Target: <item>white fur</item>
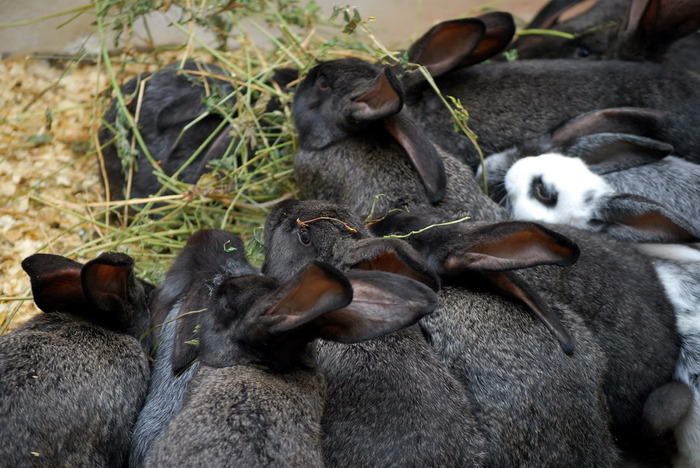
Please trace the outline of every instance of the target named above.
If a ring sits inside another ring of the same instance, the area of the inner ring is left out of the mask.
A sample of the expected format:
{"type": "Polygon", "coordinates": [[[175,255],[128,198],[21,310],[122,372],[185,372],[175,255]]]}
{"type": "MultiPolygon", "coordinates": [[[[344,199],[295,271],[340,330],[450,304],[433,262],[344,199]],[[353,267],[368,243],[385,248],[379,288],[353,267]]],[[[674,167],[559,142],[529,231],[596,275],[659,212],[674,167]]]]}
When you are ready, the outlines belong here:
{"type": "Polygon", "coordinates": [[[585,229],[591,219],[600,198],[614,192],[613,188],[601,177],[593,173],[581,159],[568,157],[555,153],[548,153],[543,155],[523,158],[512,165],[505,177],[505,185],[513,219],[536,220],[553,223],[566,224],[585,229]],[[543,182],[558,193],[558,200],[556,206],[547,207],[530,195],[531,182],[538,176],[542,177],[543,182]]]}
{"type": "Polygon", "coordinates": [[[674,461],[674,467],[679,468],[700,467],[700,306],[700,263],[675,264],[670,262],[659,261],[654,263],[658,275],[675,310],[678,330],[682,341],[682,345],[675,373],[675,377],[689,385],[693,391],[694,399],[690,410],[675,430],[679,453],[674,461]]]}
{"type": "Polygon", "coordinates": [[[645,254],[651,256],[674,261],[681,263],[687,263],[700,262],[700,251],[696,248],[687,245],[671,244],[641,243],[639,244],[635,244],[636,249],[645,254]]]}

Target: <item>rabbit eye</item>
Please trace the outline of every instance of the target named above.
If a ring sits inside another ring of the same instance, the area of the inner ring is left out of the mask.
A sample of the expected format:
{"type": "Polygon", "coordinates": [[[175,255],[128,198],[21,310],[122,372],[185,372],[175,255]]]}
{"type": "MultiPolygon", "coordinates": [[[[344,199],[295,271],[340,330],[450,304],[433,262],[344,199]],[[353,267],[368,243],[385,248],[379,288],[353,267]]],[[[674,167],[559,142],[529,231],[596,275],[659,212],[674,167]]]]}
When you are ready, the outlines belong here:
{"type": "Polygon", "coordinates": [[[591,55],[591,51],[588,47],[581,45],[580,45],[575,49],[574,53],[575,57],[580,58],[585,58],[591,55]]]}
{"type": "Polygon", "coordinates": [[[533,179],[531,187],[531,195],[537,200],[545,206],[552,207],[556,205],[558,200],[558,193],[546,185],[543,181],[541,175],[533,179]]]}
{"type": "Polygon", "coordinates": [[[298,231],[298,237],[300,242],[304,245],[309,245],[311,241],[311,238],[310,234],[306,228],[303,228],[298,231]]]}
{"type": "Polygon", "coordinates": [[[328,90],[330,87],[329,81],[327,77],[325,75],[321,74],[317,77],[316,83],[319,89],[324,90],[328,90]]]}

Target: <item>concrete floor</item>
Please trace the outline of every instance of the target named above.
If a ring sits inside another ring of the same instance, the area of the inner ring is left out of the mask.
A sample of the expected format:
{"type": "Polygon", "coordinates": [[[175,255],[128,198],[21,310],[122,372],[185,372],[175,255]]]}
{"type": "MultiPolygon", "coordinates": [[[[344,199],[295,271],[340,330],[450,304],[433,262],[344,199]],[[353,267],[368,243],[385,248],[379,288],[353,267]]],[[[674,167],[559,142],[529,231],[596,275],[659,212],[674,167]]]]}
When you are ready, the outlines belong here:
{"type": "MultiPolygon", "coordinates": [[[[390,48],[403,47],[437,22],[452,18],[478,15],[484,8],[509,11],[519,18],[528,21],[546,0],[356,0],[352,5],[357,6],[363,18],[374,16],[377,20],[370,25],[378,38],[390,48]]],[[[34,53],[58,54],[76,52],[93,31],[94,14],[83,14],[66,23],[74,14],[68,14],[21,26],[0,27],[0,52],[3,57],[34,53]]],[[[23,0],[0,0],[0,23],[5,25],[29,20],[75,9],[87,4],[87,0],[23,0]]],[[[155,14],[149,20],[149,26],[158,45],[183,42],[183,33],[167,25],[180,16],[172,9],[167,15],[155,14]]],[[[330,14],[334,5],[345,5],[345,3],[331,0],[317,0],[319,4],[330,14]]],[[[87,43],[96,51],[98,42],[96,37],[87,43]]]]}

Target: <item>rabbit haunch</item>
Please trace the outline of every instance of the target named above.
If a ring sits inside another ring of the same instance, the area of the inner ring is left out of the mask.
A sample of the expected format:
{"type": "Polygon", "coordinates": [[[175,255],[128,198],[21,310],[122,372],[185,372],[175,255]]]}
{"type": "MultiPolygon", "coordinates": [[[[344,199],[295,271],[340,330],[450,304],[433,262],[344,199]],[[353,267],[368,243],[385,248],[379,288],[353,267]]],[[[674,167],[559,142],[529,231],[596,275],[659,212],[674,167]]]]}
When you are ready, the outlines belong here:
{"type": "Polygon", "coordinates": [[[5,466],[89,466],[102,467],[123,466],[127,462],[131,432],[146,395],[151,372],[144,351],[150,343],[139,341],[150,326],[147,299],[151,286],[135,278],[133,259],[121,253],[105,253],[84,265],[58,255],[36,254],[25,259],[21,265],[30,277],[35,303],[43,312],[7,335],[0,337],[0,410],[2,414],[0,456],[5,466]]]}

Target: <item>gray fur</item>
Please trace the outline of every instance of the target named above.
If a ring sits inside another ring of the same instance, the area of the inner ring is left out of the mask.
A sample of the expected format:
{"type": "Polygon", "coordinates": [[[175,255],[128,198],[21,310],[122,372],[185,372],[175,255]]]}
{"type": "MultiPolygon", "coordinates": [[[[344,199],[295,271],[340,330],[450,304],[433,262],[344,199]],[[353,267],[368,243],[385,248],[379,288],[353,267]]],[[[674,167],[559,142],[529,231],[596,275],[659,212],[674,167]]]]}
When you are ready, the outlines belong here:
{"type": "Polygon", "coordinates": [[[382,119],[359,123],[350,121],[344,112],[361,89],[365,89],[384,71],[382,67],[355,59],[346,59],[323,63],[314,68],[296,90],[293,109],[295,123],[299,132],[299,148],[294,160],[295,176],[303,196],[309,199],[322,199],[341,204],[362,215],[369,214],[373,206],[376,213],[383,213],[393,208],[425,209],[432,206],[448,219],[465,216],[493,220],[505,218],[505,212],[497,207],[472,203],[472,193],[479,190],[478,184],[470,177],[463,177],[462,172],[468,170],[459,161],[426,139],[421,130],[401,111],[397,117],[410,126],[409,137],[434,148],[444,164],[447,180],[444,199],[436,203],[431,202],[414,168],[408,160],[406,152],[386,130],[382,119]],[[331,93],[319,91],[315,81],[322,75],[330,82],[331,93]]]}
{"type": "MultiPolygon", "coordinates": [[[[187,386],[199,367],[199,361],[195,360],[189,365],[176,370],[173,367],[176,348],[189,345],[180,344],[177,340],[189,340],[191,336],[180,336],[180,324],[189,323],[186,327],[192,330],[200,320],[196,316],[194,320],[178,318],[182,314],[204,308],[213,290],[227,278],[256,273],[256,269],[241,259],[245,248],[237,237],[224,231],[202,231],[191,238],[168,272],[165,279],[154,293],[150,303],[154,318],[154,325],[158,327],[158,345],[155,351],[155,360],[151,386],[143,409],[135,425],[130,456],[130,467],[142,466],[155,441],[166,431],[169,422],[181,407],[187,386]]],[[[197,358],[195,353],[190,358],[197,358]]]]}
{"type": "MultiPolygon", "coordinates": [[[[575,464],[579,466],[602,466],[614,464],[618,457],[608,430],[606,403],[602,388],[605,359],[598,344],[577,315],[567,312],[565,318],[568,326],[576,329],[577,350],[572,357],[564,355],[544,327],[521,311],[519,307],[490,293],[483,294],[460,288],[442,290],[439,316],[421,319],[421,326],[444,364],[440,363],[411,329],[352,348],[323,343],[317,347],[319,365],[326,375],[329,386],[329,400],[324,419],[324,449],[338,465],[347,466],[373,459],[366,449],[382,437],[381,433],[352,430],[357,427],[382,427],[388,437],[395,433],[408,436],[431,421],[440,426],[446,410],[440,410],[433,416],[418,416],[417,410],[430,413],[429,408],[409,407],[416,397],[407,395],[435,394],[435,377],[409,385],[406,380],[424,366],[422,362],[428,356],[432,372],[449,370],[458,379],[474,410],[486,442],[484,464],[494,466],[575,464]],[[399,371],[400,365],[412,371],[387,378],[399,371]],[[372,377],[361,371],[371,363],[372,377]],[[463,319],[473,324],[475,330],[462,324],[463,319]],[[369,362],[369,352],[380,353],[369,362]],[[408,407],[403,411],[395,408],[397,404],[408,407]],[[483,320],[482,310],[491,319],[483,320]],[[461,300],[464,307],[453,305],[461,300]]],[[[313,243],[311,247],[298,245],[293,220],[328,216],[344,221],[353,227],[361,225],[358,219],[343,208],[319,201],[294,202],[288,201],[273,208],[266,225],[266,246],[273,253],[284,251],[297,260],[335,254],[337,264],[351,266],[358,260],[362,245],[387,243],[396,252],[404,251],[404,259],[412,255],[403,242],[395,239],[368,239],[364,227],[355,235],[336,222],[326,221],[308,223],[313,243]]],[[[282,274],[289,269],[289,263],[268,258],[264,268],[269,273],[282,274]]],[[[445,441],[443,435],[456,429],[431,429],[430,441],[445,441]]],[[[403,453],[402,463],[417,464],[419,454],[403,453]]],[[[409,442],[405,452],[417,445],[409,442]]],[[[372,258],[377,252],[364,256],[372,258]]]]}
{"type": "MultiPolygon", "coordinates": [[[[469,126],[477,135],[484,154],[496,153],[528,139],[535,138],[574,116],[596,109],[627,106],[633,106],[657,109],[668,112],[654,138],[673,144],[678,156],[696,162],[700,156],[700,135],[687,130],[700,126],[700,87],[697,77],[650,62],[605,61],[583,62],[568,60],[527,60],[515,62],[483,64],[450,72],[437,78],[436,83],[443,94],[458,97],[470,114],[469,126]]],[[[479,162],[473,145],[466,136],[453,132],[451,117],[445,110],[442,102],[431,89],[426,87],[422,90],[415,90],[416,96],[407,98],[408,110],[431,138],[452,154],[459,155],[469,166],[476,167],[479,162]]]]}
{"type": "MultiPolygon", "coordinates": [[[[126,466],[131,430],[145,399],[150,376],[150,368],[139,339],[148,326],[147,285],[140,283],[130,272],[122,284],[127,294],[119,299],[114,295],[110,306],[104,307],[88,298],[86,303],[77,304],[58,299],[62,291],[69,289],[68,283],[49,277],[53,272],[29,262],[40,262],[41,253],[24,260],[23,265],[31,277],[35,298],[45,312],[0,339],[0,412],[3,416],[0,426],[0,459],[4,466],[30,466],[34,467],[77,466],[105,467],[126,466]],[[109,315],[118,319],[107,326],[105,321],[109,315]],[[43,307],[56,299],[55,306],[43,307]],[[49,275],[45,282],[40,280],[43,274],[49,275]],[[45,285],[49,291],[41,291],[45,285]]],[[[133,268],[133,262],[124,254],[105,254],[90,264],[108,258],[120,267],[133,268]]],[[[75,287],[80,288],[80,264],[64,259],[68,268],[74,268],[75,287]]],[[[102,286],[85,283],[83,291],[98,289],[102,286]]],[[[62,273],[57,270],[55,278],[62,273]]]]}

